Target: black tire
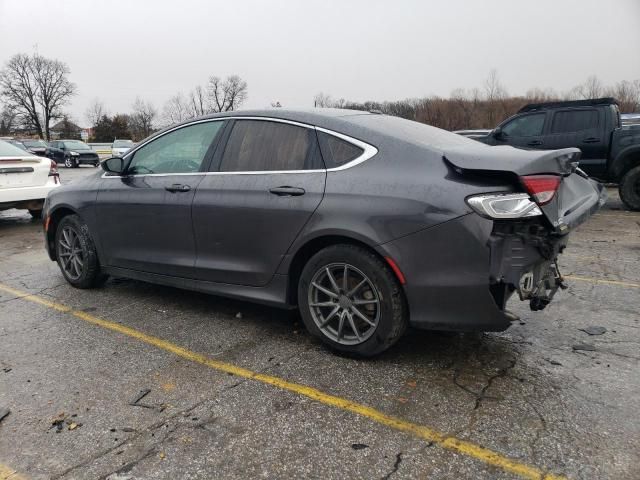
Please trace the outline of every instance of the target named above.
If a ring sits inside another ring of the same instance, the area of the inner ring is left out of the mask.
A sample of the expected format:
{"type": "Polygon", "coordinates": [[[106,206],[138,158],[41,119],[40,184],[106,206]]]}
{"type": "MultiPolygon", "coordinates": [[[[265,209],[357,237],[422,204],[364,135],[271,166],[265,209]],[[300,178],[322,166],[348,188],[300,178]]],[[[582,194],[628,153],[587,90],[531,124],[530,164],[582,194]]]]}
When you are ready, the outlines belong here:
{"type": "Polygon", "coordinates": [[[345,244],[339,244],[324,248],[310,259],[303,269],[298,285],[298,303],[302,319],[308,331],[331,348],[343,353],[364,357],[374,356],[388,349],[398,341],[407,329],[408,323],[408,309],[402,288],[396,277],[387,264],[372,252],[357,246],[345,244]],[[356,344],[346,345],[337,341],[321,330],[314,317],[309,299],[311,283],[314,278],[329,266],[343,264],[352,266],[353,270],[367,277],[373,287],[379,303],[375,308],[379,310],[377,324],[366,340],[356,344]]]}
{"type": "Polygon", "coordinates": [[[57,262],[63,275],[68,283],[77,288],[84,289],[93,288],[102,284],[108,278],[101,271],[94,243],[89,233],[88,225],[76,214],[64,217],[57,225],[55,236],[55,249],[57,262]],[[70,229],[75,233],[77,240],[72,246],[77,247],[81,253],[81,258],[78,260],[82,267],[78,267],[79,275],[74,275],[75,272],[70,273],[64,259],[65,250],[61,243],[64,235],[65,229],[70,229]]]}
{"type": "Polygon", "coordinates": [[[640,166],[636,166],[625,173],[619,184],[619,193],[622,200],[629,209],[636,211],[640,211],[640,166]]]}
{"type": "Polygon", "coordinates": [[[42,209],[30,209],[28,210],[31,216],[35,219],[40,219],[42,216],[42,209]]]}

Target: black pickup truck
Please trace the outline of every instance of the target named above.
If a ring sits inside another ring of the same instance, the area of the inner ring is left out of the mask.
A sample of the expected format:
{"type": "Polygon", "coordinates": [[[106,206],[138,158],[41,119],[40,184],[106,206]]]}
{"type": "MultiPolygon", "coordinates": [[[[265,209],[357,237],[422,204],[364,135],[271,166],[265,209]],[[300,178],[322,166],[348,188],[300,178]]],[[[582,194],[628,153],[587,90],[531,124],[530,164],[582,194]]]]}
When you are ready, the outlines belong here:
{"type": "Polygon", "coordinates": [[[621,199],[630,209],[640,211],[640,125],[622,125],[616,100],[612,98],[530,104],[519,110],[517,114],[505,120],[487,135],[473,138],[489,145],[509,145],[526,149],[557,149],[569,147],[578,147],[582,152],[579,167],[589,175],[601,181],[618,183],[621,199]]]}

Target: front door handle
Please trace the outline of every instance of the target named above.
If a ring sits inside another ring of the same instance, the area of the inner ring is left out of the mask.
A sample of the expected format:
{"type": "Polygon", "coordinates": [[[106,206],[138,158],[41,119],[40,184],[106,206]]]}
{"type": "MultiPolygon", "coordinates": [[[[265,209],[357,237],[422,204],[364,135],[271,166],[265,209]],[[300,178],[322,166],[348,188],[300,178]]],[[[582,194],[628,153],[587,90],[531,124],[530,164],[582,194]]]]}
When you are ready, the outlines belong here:
{"type": "Polygon", "coordinates": [[[583,140],[583,143],[596,143],[600,142],[600,139],[596,137],[590,137],[583,140]]]}
{"type": "Polygon", "coordinates": [[[302,188],[287,186],[279,186],[281,187],[276,187],[269,189],[269,192],[275,195],[280,196],[300,196],[306,193],[304,189],[302,188]]]}
{"type": "Polygon", "coordinates": [[[535,140],[530,142],[526,145],[533,146],[539,146],[543,144],[543,142],[539,140],[535,140]]]}
{"type": "Polygon", "coordinates": [[[165,186],[165,190],[169,191],[170,192],[186,192],[190,191],[191,187],[189,185],[181,184],[173,184],[169,186],[165,186]]]}

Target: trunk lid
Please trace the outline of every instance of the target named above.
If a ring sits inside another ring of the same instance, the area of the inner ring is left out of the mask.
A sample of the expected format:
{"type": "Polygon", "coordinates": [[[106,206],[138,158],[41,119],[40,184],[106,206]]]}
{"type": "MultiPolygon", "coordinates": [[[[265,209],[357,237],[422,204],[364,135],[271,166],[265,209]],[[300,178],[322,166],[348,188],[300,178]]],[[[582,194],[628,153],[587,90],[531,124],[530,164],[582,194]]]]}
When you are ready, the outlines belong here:
{"type": "Polygon", "coordinates": [[[471,145],[443,150],[443,157],[461,174],[470,174],[492,176],[499,174],[509,176],[520,191],[525,191],[520,177],[531,175],[542,175],[547,174],[559,176],[561,180],[557,191],[552,200],[540,207],[546,217],[559,234],[564,234],[583,222],[606,202],[606,191],[602,185],[592,180],[576,166],[582,152],[577,147],[550,151],[524,150],[508,146],[497,146],[471,145]]]}
{"type": "Polygon", "coordinates": [[[38,186],[45,185],[48,179],[51,163],[49,159],[44,158],[32,155],[26,156],[0,156],[0,189],[38,186]]]}

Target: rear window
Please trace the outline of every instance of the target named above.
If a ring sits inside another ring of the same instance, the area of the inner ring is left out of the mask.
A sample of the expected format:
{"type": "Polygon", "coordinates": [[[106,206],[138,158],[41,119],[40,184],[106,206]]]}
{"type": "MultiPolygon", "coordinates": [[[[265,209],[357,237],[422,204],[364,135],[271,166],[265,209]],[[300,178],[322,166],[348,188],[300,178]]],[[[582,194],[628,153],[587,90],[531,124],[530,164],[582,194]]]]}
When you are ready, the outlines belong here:
{"type": "Polygon", "coordinates": [[[222,159],[220,169],[222,171],[280,171],[303,170],[313,168],[311,164],[312,130],[302,127],[285,123],[257,120],[237,120],[234,126],[226,146],[222,159]]]}
{"type": "Polygon", "coordinates": [[[30,155],[22,149],[5,141],[0,141],[0,156],[21,156],[30,155]]]}
{"type": "Polygon", "coordinates": [[[551,131],[552,134],[576,132],[590,129],[598,127],[598,112],[594,109],[590,109],[588,110],[582,110],[560,111],[554,114],[551,131]]]}
{"type": "Polygon", "coordinates": [[[354,160],[359,157],[364,153],[363,149],[349,142],[330,134],[319,131],[318,134],[318,139],[320,143],[321,152],[327,168],[333,168],[342,166],[354,160]]]}

